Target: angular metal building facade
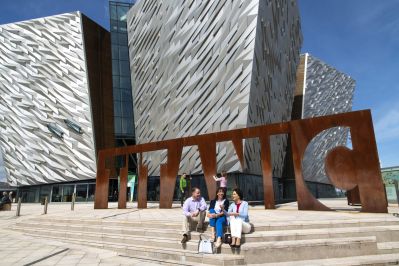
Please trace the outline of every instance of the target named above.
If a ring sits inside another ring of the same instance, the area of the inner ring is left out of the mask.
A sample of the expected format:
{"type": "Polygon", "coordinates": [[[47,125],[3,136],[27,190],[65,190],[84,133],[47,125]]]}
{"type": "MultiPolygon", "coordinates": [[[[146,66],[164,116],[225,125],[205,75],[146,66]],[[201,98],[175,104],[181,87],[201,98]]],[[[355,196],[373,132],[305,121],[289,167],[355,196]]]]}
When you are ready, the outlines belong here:
{"type": "MultiPolygon", "coordinates": [[[[136,136],[136,142],[141,143],[258,125],[290,120],[295,85],[295,78],[302,38],[297,3],[293,0],[263,1],[264,0],[242,1],[221,0],[217,1],[169,1],[147,0],[138,2],[128,13],[128,29],[130,64],[132,75],[136,136]]],[[[218,170],[236,171],[260,174],[260,148],[255,141],[246,140],[244,144],[245,154],[245,165],[240,165],[232,144],[220,143],[217,148],[218,170]]],[[[183,150],[180,172],[202,173],[201,164],[196,146],[183,150]]],[[[274,137],[271,144],[275,177],[280,175],[283,167],[286,140],[285,136],[274,137]]],[[[149,167],[149,175],[159,175],[159,164],[165,160],[165,153],[150,153],[143,156],[149,167]]]]}
{"type": "Polygon", "coordinates": [[[113,146],[113,122],[110,47],[109,33],[79,12],[74,12],[15,23],[0,25],[0,146],[3,156],[8,183],[15,186],[20,186],[92,179],[96,177],[96,152],[100,149],[113,146]]]}
{"type": "MultiPolygon", "coordinates": [[[[317,58],[308,54],[302,54],[301,61],[297,75],[297,84],[295,94],[295,101],[297,105],[293,107],[295,113],[293,118],[297,119],[301,119],[340,113],[350,112],[352,108],[353,97],[355,88],[355,80],[346,74],[341,72],[317,58]]],[[[307,181],[330,184],[324,169],[324,160],[328,151],[337,146],[346,146],[348,140],[349,128],[336,127],[324,131],[318,134],[307,147],[302,164],[303,164],[303,175],[307,181]]]]}

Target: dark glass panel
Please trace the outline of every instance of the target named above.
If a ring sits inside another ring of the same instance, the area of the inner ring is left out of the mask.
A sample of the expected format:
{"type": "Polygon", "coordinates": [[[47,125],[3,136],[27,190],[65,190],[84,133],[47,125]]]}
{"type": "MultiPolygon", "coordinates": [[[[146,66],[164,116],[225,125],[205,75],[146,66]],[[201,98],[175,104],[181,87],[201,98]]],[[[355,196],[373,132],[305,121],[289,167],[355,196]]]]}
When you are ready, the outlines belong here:
{"type": "Polygon", "coordinates": [[[129,9],[129,7],[127,6],[118,6],[117,11],[118,19],[121,21],[126,21],[126,16],[129,9]]]}
{"type": "Polygon", "coordinates": [[[113,19],[111,19],[110,24],[110,30],[112,33],[110,34],[113,34],[113,32],[117,32],[118,30],[118,21],[113,19]]]}
{"type": "Polygon", "coordinates": [[[110,15],[111,19],[117,20],[118,18],[117,14],[117,10],[116,5],[115,5],[112,3],[111,2],[109,7],[110,9],[110,15]]]}
{"type": "Polygon", "coordinates": [[[119,71],[118,62],[120,61],[116,60],[112,60],[112,75],[119,75],[119,71]]]}
{"type": "Polygon", "coordinates": [[[114,122],[115,128],[114,126],[115,130],[115,134],[121,134],[122,129],[121,126],[122,128],[121,122],[121,118],[119,117],[114,117],[114,122]]]}
{"type": "Polygon", "coordinates": [[[88,201],[94,201],[95,188],[96,184],[89,184],[88,187],[89,185],[88,192],[88,201]]]}
{"type": "Polygon", "coordinates": [[[119,58],[123,60],[129,60],[129,56],[128,47],[126,46],[119,46],[119,58]]]}
{"type": "Polygon", "coordinates": [[[131,118],[123,118],[123,128],[122,130],[124,134],[132,134],[132,131],[129,131],[129,129],[132,129],[133,121],[133,119],[131,118]]]}
{"type": "Polygon", "coordinates": [[[118,28],[119,32],[126,33],[127,33],[127,23],[124,21],[119,21],[118,26],[118,28]]]}
{"type": "Polygon", "coordinates": [[[119,52],[118,47],[117,45],[113,45],[111,46],[112,52],[112,59],[118,59],[119,57],[119,52]]]}
{"type": "Polygon", "coordinates": [[[129,118],[127,117],[131,118],[133,115],[132,106],[131,101],[123,101],[122,104],[122,114],[124,118],[129,118]]]}
{"type": "Polygon", "coordinates": [[[117,101],[121,101],[121,95],[120,90],[119,88],[115,88],[114,86],[113,91],[113,98],[114,102],[117,101]]]}
{"type": "Polygon", "coordinates": [[[112,34],[111,35],[111,44],[118,44],[118,34],[116,33],[112,34]]]}
{"type": "Polygon", "coordinates": [[[130,76],[121,76],[120,79],[120,88],[125,88],[125,89],[129,88],[130,91],[131,84],[130,80],[130,76]]]}
{"type": "Polygon", "coordinates": [[[114,99],[114,116],[122,116],[121,111],[121,102],[119,101],[115,101],[114,99]]]}
{"type": "Polygon", "coordinates": [[[122,45],[127,45],[128,41],[127,38],[127,34],[125,33],[118,33],[118,43],[122,45]]]}
{"type": "Polygon", "coordinates": [[[113,78],[113,87],[115,87],[119,88],[120,87],[119,80],[119,75],[114,75],[113,78]]]}
{"type": "Polygon", "coordinates": [[[131,91],[130,89],[121,89],[121,99],[124,101],[128,101],[132,102],[131,91]]]}
{"type": "Polygon", "coordinates": [[[83,202],[87,200],[87,184],[77,184],[76,187],[76,202],[83,202]]]}
{"type": "Polygon", "coordinates": [[[130,70],[129,61],[119,61],[120,69],[120,75],[123,76],[129,76],[130,74],[130,70]]]}

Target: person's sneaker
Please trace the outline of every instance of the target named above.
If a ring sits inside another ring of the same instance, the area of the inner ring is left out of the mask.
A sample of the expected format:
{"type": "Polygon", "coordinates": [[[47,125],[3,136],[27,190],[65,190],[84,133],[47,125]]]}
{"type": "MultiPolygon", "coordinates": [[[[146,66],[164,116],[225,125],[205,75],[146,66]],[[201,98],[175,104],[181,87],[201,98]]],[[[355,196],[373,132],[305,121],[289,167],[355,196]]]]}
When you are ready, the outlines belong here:
{"type": "Polygon", "coordinates": [[[182,239],[181,242],[183,244],[187,242],[188,241],[188,237],[187,234],[184,234],[182,239]]]}

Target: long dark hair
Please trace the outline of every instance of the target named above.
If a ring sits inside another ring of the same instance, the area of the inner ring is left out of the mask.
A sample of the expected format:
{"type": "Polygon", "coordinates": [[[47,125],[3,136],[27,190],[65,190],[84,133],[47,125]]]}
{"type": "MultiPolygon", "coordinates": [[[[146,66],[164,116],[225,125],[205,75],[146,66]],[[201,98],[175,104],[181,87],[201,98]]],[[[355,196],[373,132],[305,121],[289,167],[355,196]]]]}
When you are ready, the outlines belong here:
{"type": "Polygon", "coordinates": [[[219,187],[216,192],[216,196],[215,199],[218,200],[218,193],[219,191],[223,191],[223,199],[226,199],[226,194],[223,188],[221,187],[219,187]]]}

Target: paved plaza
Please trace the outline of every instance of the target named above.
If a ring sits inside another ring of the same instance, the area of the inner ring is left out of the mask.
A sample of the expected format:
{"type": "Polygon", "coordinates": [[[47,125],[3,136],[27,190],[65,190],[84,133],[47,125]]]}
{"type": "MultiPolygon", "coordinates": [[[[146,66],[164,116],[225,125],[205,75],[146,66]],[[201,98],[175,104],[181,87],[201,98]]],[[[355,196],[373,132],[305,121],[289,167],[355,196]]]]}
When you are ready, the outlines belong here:
{"type": "MultiPolygon", "coordinates": [[[[151,221],[169,223],[179,223],[182,217],[181,208],[175,203],[172,209],[159,209],[157,203],[148,203],[148,209],[137,209],[136,203],[128,203],[127,209],[117,209],[116,203],[109,203],[109,209],[103,210],[94,210],[93,203],[76,203],[74,211],[71,211],[71,204],[52,203],[48,205],[48,213],[43,215],[44,205],[27,203],[21,206],[21,216],[15,217],[17,204],[13,204],[11,211],[0,212],[0,234],[3,238],[0,242],[0,251],[1,265],[159,265],[161,261],[155,263],[123,255],[115,251],[78,244],[43,236],[36,236],[12,229],[16,223],[27,222],[44,218],[53,219],[62,218],[82,220],[92,219],[106,221],[116,221],[120,223],[137,222],[147,223],[151,221]]],[[[346,206],[346,199],[328,199],[322,201],[327,205],[339,210],[332,212],[298,211],[295,203],[291,203],[277,206],[277,210],[264,210],[264,206],[251,206],[249,212],[252,224],[293,225],[306,222],[311,223],[327,223],[334,221],[348,222],[352,220],[365,220],[380,219],[388,221],[399,220],[396,215],[399,211],[397,205],[390,205],[388,214],[380,214],[360,213],[357,207],[346,206]]],[[[180,232],[176,230],[176,236],[180,232]]]]}

